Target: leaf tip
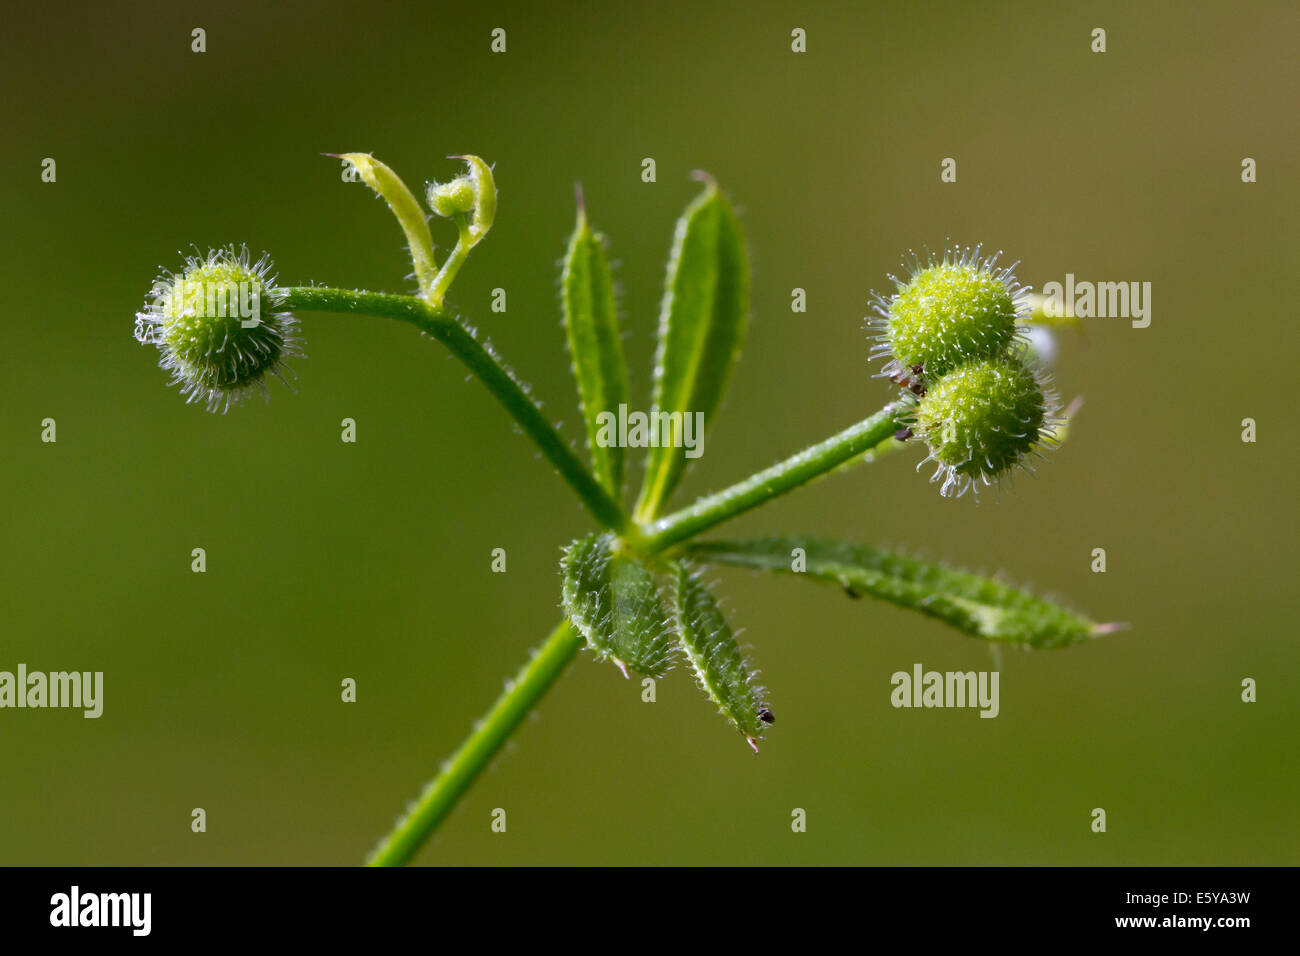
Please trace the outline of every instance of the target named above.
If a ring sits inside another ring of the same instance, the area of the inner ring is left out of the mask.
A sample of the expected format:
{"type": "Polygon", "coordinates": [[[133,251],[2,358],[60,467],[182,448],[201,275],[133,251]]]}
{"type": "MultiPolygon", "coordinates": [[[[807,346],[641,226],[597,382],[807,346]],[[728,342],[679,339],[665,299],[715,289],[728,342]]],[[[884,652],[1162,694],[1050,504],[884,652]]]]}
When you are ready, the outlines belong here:
{"type": "Polygon", "coordinates": [[[694,181],[702,183],[711,191],[716,191],[718,187],[716,179],[708,171],[696,169],[690,172],[690,176],[694,181]]]}
{"type": "Polygon", "coordinates": [[[1130,622],[1109,622],[1095,625],[1092,632],[1092,636],[1099,637],[1118,632],[1129,630],[1132,626],[1130,622]]]}

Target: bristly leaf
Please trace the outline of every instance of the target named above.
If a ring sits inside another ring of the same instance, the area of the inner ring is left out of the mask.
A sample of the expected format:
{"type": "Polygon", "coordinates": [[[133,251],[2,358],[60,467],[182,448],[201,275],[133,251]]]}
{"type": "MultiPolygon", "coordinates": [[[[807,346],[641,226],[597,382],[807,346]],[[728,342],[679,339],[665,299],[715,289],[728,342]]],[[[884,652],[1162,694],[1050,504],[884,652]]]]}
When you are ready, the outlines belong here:
{"type": "Polygon", "coordinates": [[[682,439],[686,416],[699,414],[706,428],[719,406],[746,331],[749,305],[749,267],[741,228],[737,216],[711,180],[703,193],[689,206],[678,222],[666,275],[665,295],[661,308],[654,376],[653,412],[671,415],[671,435],[660,434],[648,453],[644,481],[636,509],[637,520],[646,521],[655,518],[684,473],[687,461],[682,439]]]}
{"type": "Polygon", "coordinates": [[[691,665],[702,690],[718,707],[720,711],[747,739],[755,751],[766,724],[772,721],[771,713],[760,700],[760,690],[753,684],[753,674],[722,612],[702,580],[682,562],[675,566],[674,621],[683,652],[691,665]]]}
{"type": "Polygon", "coordinates": [[[669,618],[662,605],[653,575],[634,558],[613,550],[613,535],[590,535],[573,543],[565,550],[561,563],[563,578],[562,600],[565,611],[599,657],[613,661],[626,674],[628,668],[652,677],[660,677],[672,667],[672,642],[669,618]]]}
{"type": "Polygon", "coordinates": [[[1122,625],[1100,624],[1048,600],[989,578],[875,548],[810,538],[776,537],[745,541],[714,541],[691,544],[688,551],[702,562],[801,574],[811,578],[837,582],[853,596],[864,593],[939,619],[969,635],[989,640],[1045,648],[1064,647],[1120,629],[1122,625]]]}
{"type": "Polygon", "coordinates": [[[602,236],[589,228],[584,209],[580,205],[575,229],[570,240],[562,271],[562,304],[574,375],[578,385],[586,425],[588,446],[597,478],[615,500],[621,499],[624,470],[624,450],[617,440],[600,442],[601,415],[613,415],[617,420],[620,405],[628,403],[628,379],[619,331],[613,283],[602,236]]]}

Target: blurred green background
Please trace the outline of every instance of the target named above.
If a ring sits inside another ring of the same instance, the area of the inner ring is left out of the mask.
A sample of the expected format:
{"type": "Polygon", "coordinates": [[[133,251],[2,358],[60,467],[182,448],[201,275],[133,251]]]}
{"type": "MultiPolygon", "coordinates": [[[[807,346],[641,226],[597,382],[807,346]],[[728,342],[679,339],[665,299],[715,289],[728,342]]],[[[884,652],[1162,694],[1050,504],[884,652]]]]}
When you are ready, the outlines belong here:
{"type": "Polygon", "coordinates": [[[867,300],[908,249],[954,241],[1004,249],[1027,284],[1077,278],[1153,282],[1151,327],[1098,318],[1060,339],[1059,389],[1088,401],[1065,449],[1000,500],[946,502],[912,467],[916,452],[837,476],[734,522],[728,534],[804,531],[887,544],[1029,583],[1133,630],[1066,651],[1002,655],[1001,715],[891,709],[889,676],[898,669],[990,669],[990,649],[928,620],[807,582],[723,571],[721,591],[763,671],[778,722],[757,759],[679,670],[660,683],[657,704],[584,654],[418,858],[429,864],[1298,864],[1295,416],[1284,395],[1295,356],[1296,168],[1296,7],[1288,3],[731,5],[271,4],[229,3],[16,7],[0,40],[6,346],[0,355],[3,510],[0,669],[105,671],[105,713],[0,710],[0,864],[345,864],[360,861],[558,618],[558,549],[592,522],[490,397],[439,347],[385,320],[307,314],[296,385],[217,417],[185,404],[130,331],[158,265],[177,267],[187,249],[237,241],[273,254],[283,281],[409,290],[402,236],[384,207],[321,152],[372,151],[414,184],[457,171],[447,154],[474,151],[496,164],[498,223],[454,285],[452,303],[488,334],[575,442],[581,438],[554,287],[580,179],[593,222],[612,239],[636,399],[644,406],[664,257],[695,168],[710,170],[741,209],[754,263],[752,330],[725,406],[676,501],[723,486],[871,413],[891,396],[867,362],[867,300]],[[1109,573],[1089,572],[1092,548],[1107,548],[1109,573]],[[1089,52],[1091,28],[1108,30],[1108,53],[1089,52]],[[790,313],[791,288],[807,289],[808,313],[790,313]],[[339,702],[342,678],[358,680],[358,703],[339,702]],[[357,419],[357,444],[340,443],[341,418],[357,419]],[[957,158],[958,182],[940,184],[942,158],[957,158]],[[1091,808],[1107,809],[1108,833],[1090,832],[1091,808]],[[1240,182],[1244,156],[1258,160],[1258,184],[1240,182]],[[489,573],[495,547],[508,550],[508,574],[489,573]],[[507,53],[488,51],[492,28],[507,29],[507,53]],[[190,573],[193,547],[207,549],[208,573],[190,573]],[[1242,678],[1258,680],[1258,703],[1240,702],[1242,678]],[[206,808],[207,833],[190,833],[191,808],[206,808]],[[44,417],[57,419],[58,444],[40,443],[44,417]],[[1246,416],[1258,419],[1258,444],[1239,440],[1246,416]],[[807,54],[790,52],[792,28],[807,30],[807,54]],[[40,182],[42,158],[57,159],[57,183],[40,182]],[[493,288],[507,289],[508,312],[489,311],[493,288]],[[640,182],[642,158],[657,160],[658,182],[640,182]],[[207,30],[207,53],[190,52],[192,28],[207,30]],[[488,827],[495,807],[508,811],[506,835],[488,827]],[[807,810],[807,833],[790,832],[794,807],[807,810]]]}

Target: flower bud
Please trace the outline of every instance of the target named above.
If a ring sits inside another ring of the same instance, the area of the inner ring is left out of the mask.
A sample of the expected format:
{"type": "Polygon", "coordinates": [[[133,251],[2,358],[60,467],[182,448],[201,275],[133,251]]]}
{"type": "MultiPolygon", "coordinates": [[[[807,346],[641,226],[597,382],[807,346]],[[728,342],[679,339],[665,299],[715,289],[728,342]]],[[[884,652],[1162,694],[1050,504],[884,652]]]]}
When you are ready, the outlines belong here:
{"type": "Polygon", "coordinates": [[[473,248],[486,234],[494,222],[497,200],[497,192],[491,167],[479,157],[471,155],[450,157],[463,160],[467,166],[463,176],[444,184],[430,183],[426,193],[427,202],[435,214],[445,217],[468,213],[468,247],[473,248]]]}
{"type": "Polygon", "coordinates": [[[475,199],[474,184],[468,176],[461,177],[444,184],[430,183],[427,189],[427,201],[432,211],[439,216],[449,218],[457,214],[467,213],[474,209],[475,199]]]}
{"type": "Polygon", "coordinates": [[[225,411],[256,385],[264,390],[268,373],[283,378],[285,356],[300,355],[295,332],[297,323],[292,315],[277,310],[283,295],[275,288],[269,259],[265,256],[251,264],[247,250],[230,248],[211,251],[206,258],[189,257],[181,274],[164,273],[155,283],[144,309],[136,315],[135,336],[142,344],[154,344],[161,352],[159,366],[172,373],[172,382],[180,387],[188,402],[203,401],[210,411],[225,411]]]}

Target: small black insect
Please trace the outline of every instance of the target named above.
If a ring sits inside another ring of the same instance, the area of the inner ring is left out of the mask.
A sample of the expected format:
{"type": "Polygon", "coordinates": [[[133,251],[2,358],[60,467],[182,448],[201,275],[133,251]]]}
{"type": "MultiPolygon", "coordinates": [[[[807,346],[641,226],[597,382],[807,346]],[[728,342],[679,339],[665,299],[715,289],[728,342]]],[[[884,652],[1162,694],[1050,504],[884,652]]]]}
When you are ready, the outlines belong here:
{"type": "Polygon", "coordinates": [[[909,389],[918,396],[924,396],[926,389],[922,378],[924,371],[923,363],[910,366],[910,373],[899,370],[890,376],[890,380],[901,387],[909,389]]]}
{"type": "Polygon", "coordinates": [[[775,723],[775,718],[771,711],[766,708],[761,708],[758,713],[760,720],[769,725],[775,723]]]}
{"type": "Polygon", "coordinates": [[[913,437],[914,431],[909,427],[905,427],[895,432],[894,437],[898,442],[904,442],[913,437]]]}

